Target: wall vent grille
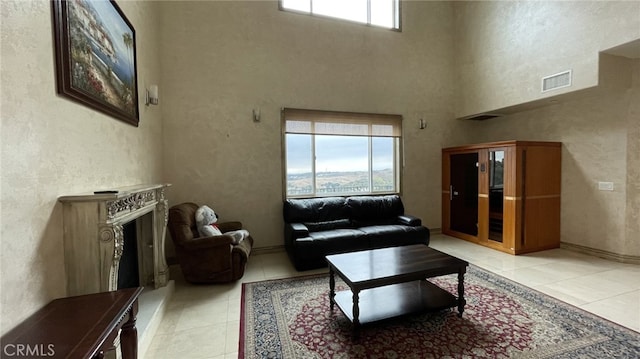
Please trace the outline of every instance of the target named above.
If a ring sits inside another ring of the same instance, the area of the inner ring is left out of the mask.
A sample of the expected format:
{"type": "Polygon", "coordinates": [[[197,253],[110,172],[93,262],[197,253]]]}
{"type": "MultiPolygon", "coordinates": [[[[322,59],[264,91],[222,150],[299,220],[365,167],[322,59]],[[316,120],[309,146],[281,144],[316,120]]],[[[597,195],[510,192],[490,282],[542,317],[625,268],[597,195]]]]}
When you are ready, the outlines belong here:
{"type": "Polygon", "coordinates": [[[565,87],[571,86],[572,78],[572,70],[568,70],[563,72],[542,78],[542,92],[545,92],[565,87]]]}

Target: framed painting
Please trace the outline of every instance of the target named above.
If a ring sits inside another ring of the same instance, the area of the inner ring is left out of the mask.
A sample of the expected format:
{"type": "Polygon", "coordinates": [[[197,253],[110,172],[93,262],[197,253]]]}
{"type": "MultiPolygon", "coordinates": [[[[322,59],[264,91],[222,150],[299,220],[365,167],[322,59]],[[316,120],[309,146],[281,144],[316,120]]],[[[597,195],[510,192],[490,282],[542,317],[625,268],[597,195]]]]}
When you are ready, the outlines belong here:
{"type": "Polygon", "coordinates": [[[56,75],[58,93],[91,108],[138,127],[139,119],[135,30],[114,0],[51,0],[52,4],[54,37],[55,37],[56,75]]]}

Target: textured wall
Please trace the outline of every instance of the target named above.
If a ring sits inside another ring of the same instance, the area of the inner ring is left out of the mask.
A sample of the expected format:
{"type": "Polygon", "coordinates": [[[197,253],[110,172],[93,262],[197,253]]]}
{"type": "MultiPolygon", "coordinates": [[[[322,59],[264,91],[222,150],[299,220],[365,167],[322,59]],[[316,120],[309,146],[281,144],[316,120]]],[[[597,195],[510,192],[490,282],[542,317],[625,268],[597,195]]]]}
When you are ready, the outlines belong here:
{"type": "MultiPolygon", "coordinates": [[[[638,140],[638,82],[631,88],[615,87],[585,98],[561,102],[541,108],[482,122],[465,121],[464,132],[468,134],[466,142],[470,143],[513,139],[530,140],[559,141],[563,143],[562,176],[561,241],[624,255],[640,256],[640,244],[637,237],[638,217],[638,140]],[[613,182],[615,190],[611,192],[598,190],[598,181],[613,182]]],[[[636,77],[639,60],[610,57],[608,63],[615,67],[602,72],[617,71],[628,77],[632,75],[635,67],[636,77]]]]}
{"type": "Polygon", "coordinates": [[[256,247],[282,246],[282,168],[280,107],[403,114],[404,118],[405,162],[403,191],[407,211],[423,218],[427,226],[438,228],[440,223],[440,151],[448,128],[445,120],[451,118],[452,86],[452,4],[447,2],[403,2],[403,32],[396,32],[354,24],[279,11],[276,1],[254,2],[162,2],[162,48],[164,88],[165,178],[173,184],[170,198],[171,204],[187,201],[207,203],[220,212],[222,220],[236,219],[243,221],[256,240],[256,247]],[[261,123],[252,122],[252,109],[261,109],[261,123]],[[417,129],[420,116],[430,123],[426,130],[417,129]]]}
{"type": "Polygon", "coordinates": [[[640,1],[471,1],[455,3],[456,50],[457,74],[459,87],[456,99],[455,116],[461,117],[494,110],[554,95],[595,86],[598,82],[598,52],[640,38],[640,1]],[[571,69],[573,73],[573,86],[541,94],[541,78],[571,69]]]}
{"type": "Polygon", "coordinates": [[[627,193],[626,204],[626,235],[624,243],[622,245],[625,253],[640,255],[640,147],[640,60],[635,60],[633,70],[633,86],[629,91],[629,95],[631,100],[627,116],[627,182],[626,189],[627,193]]]}
{"type": "MultiPolygon", "coordinates": [[[[51,10],[49,1],[4,1],[0,2],[1,16],[1,131],[0,218],[2,230],[0,248],[0,283],[1,333],[5,332],[48,301],[65,295],[64,261],[62,246],[62,211],[57,196],[113,187],[160,181],[162,172],[161,151],[162,132],[160,107],[146,108],[143,103],[140,108],[140,127],[135,127],[82,106],[56,95],[51,10]]],[[[140,95],[144,99],[144,85],[160,82],[155,11],[150,2],[118,2],[136,30],[140,95]]]]}
{"type": "Polygon", "coordinates": [[[460,117],[538,100],[545,97],[599,85],[590,97],[560,97],[558,104],[547,104],[537,110],[526,110],[510,116],[478,123],[463,123],[464,140],[456,144],[512,139],[563,141],[562,241],[624,255],[640,255],[640,244],[637,238],[639,207],[637,171],[638,165],[638,93],[637,70],[632,70],[633,62],[612,56],[598,55],[600,51],[640,38],[640,2],[557,2],[495,2],[474,1],[455,3],[457,82],[455,116],[460,117]],[[573,82],[571,87],[541,94],[541,78],[572,68],[573,82]],[[615,192],[597,191],[598,181],[614,182],[615,192]],[[630,78],[635,74],[635,83],[632,88],[630,78]]]}
{"type": "Polygon", "coordinates": [[[634,88],[611,91],[603,96],[571,101],[479,124],[446,119],[535,99],[540,77],[575,65],[577,86],[594,85],[598,51],[639,37],[638,2],[475,3],[455,5],[451,2],[403,2],[403,33],[277,11],[276,1],[244,2],[185,2],[117,1],[136,29],[140,96],[150,83],[160,84],[160,107],[142,107],[139,129],[56,96],[50,6],[48,0],[0,1],[1,16],[0,199],[0,301],[2,334],[51,299],[65,294],[61,208],[55,199],[61,195],[146,182],[166,181],[175,184],[167,193],[172,204],[188,200],[211,204],[227,219],[241,219],[253,233],[258,247],[282,245],[281,199],[282,189],[280,107],[294,107],[404,114],[405,145],[404,196],[407,211],[422,217],[428,227],[440,227],[440,148],[451,145],[501,139],[537,139],[563,141],[563,241],[625,254],[639,255],[640,207],[640,137],[639,104],[640,65],[634,62],[634,88]],[[597,192],[593,186],[599,180],[615,182],[615,192],[597,192]],[[498,69],[515,78],[514,83],[491,79],[498,69]],[[261,108],[262,122],[253,124],[250,110],[261,108]],[[456,72],[462,97],[452,94],[456,72]],[[417,130],[419,117],[428,120],[427,130],[417,130]],[[451,105],[459,97],[459,107],[451,105]]]}

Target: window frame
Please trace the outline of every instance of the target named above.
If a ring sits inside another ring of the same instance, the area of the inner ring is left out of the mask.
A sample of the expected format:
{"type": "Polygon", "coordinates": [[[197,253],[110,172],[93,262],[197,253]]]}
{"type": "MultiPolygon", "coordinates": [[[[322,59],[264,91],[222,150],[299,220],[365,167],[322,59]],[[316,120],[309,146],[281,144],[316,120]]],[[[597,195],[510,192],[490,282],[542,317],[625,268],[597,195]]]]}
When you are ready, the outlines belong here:
{"type": "Polygon", "coordinates": [[[281,108],[281,117],[282,181],[282,191],[283,199],[294,198],[314,198],[357,195],[368,196],[394,194],[401,195],[403,168],[403,138],[402,125],[403,119],[401,115],[393,115],[369,113],[344,112],[287,108],[281,108]],[[318,193],[317,182],[317,173],[316,136],[351,136],[347,134],[328,134],[321,131],[312,130],[308,133],[292,131],[287,131],[287,120],[294,122],[300,122],[295,119],[299,116],[305,116],[303,121],[309,121],[313,127],[318,122],[322,124],[330,123],[361,124],[369,122],[369,129],[371,133],[373,125],[389,125],[384,122],[393,123],[392,135],[384,135],[373,133],[358,136],[367,138],[368,170],[370,188],[368,192],[354,192],[318,193]],[[288,173],[287,134],[297,134],[310,135],[311,157],[312,192],[298,195],[288,195],[288,173]],[[393,164],[394,188],[389,191],[373,191],[374,176],[373,161],[373,139],[385,137],[393,139],[393,164]]]}
{"type": "Polygon", "coordinates": [[[367,23],[365,23],[353,20],[321,14],[313,13],[313,0],[310,0],[310,12],[286,8],[283,5],[283,0],[278,0],[278,8],[280,11],[320,18],[346,22],[365,26],[375,28],[398,32],[402,32],[402,0],[392,0],[397,2],[397,6],[395,7],[394,22],[396,27],[391,27],[391,28],[379,25],[371,24],[371,0],[367,0],[367,23]]]}

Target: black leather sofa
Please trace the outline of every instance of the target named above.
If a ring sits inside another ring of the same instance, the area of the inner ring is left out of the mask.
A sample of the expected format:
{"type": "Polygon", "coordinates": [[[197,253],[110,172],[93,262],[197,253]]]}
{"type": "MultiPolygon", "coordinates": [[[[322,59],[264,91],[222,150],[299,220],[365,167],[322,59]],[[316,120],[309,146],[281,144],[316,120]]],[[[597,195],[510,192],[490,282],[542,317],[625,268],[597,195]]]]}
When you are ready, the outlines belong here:
{"type": "Polygon", "coordinates": [[[300,271],[326,266],[325,256],[331,254],[413,244],[429,244],[430,234],[429,228],[423,227],[419,218],[404,214],[404,207],[399,195],[387,195],[383,196],[366,196],[332,197],[305,199],[285,199],[283,208],[285,247],[296,269],[300,271]]]}

